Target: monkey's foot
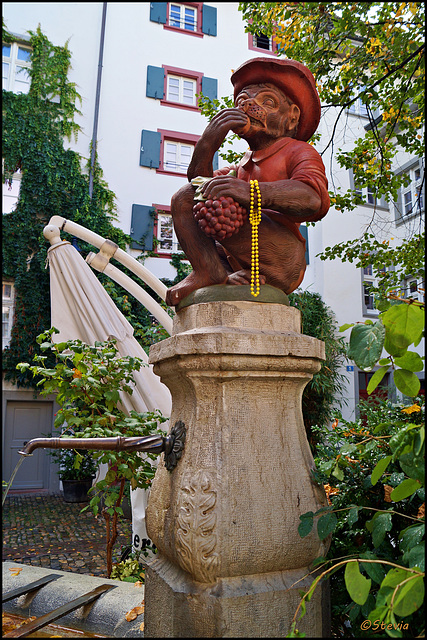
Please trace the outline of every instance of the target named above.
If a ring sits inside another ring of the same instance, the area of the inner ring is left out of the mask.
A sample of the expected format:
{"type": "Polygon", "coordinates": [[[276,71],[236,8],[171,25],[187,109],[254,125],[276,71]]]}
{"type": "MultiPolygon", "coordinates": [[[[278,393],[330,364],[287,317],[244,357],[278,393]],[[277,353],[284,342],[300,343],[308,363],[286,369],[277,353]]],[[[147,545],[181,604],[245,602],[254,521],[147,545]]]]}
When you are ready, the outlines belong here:
{"type": "Polygon", "coordinates": [[[193,270],[186,278],[169,289],[166,294],[166,303],[170,306],[175,306],[188,295],[194,291],[200,288],[218,284],[224,284],[227,280],[227,275],[224,277],[218,276],[218,278],[211,278],[207,273],[199,273],[193,270]]]}

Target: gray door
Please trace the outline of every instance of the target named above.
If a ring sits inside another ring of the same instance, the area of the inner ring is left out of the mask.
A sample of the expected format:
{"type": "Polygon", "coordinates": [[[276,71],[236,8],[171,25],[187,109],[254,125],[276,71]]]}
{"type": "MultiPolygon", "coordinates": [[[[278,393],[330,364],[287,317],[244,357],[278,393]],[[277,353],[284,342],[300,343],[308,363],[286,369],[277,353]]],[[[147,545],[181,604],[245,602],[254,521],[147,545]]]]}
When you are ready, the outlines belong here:
{"type": "MultiPolygon", "coordinates": [[[[46,436],[52,430],[52,422],[53,402],[8,401],[6,408],[6,418],[5,439],[3,455],[3,479],[9,481],[16,464],[21,457],[18,452],[26,442],[34,438],[46,436]]],[[[11,489],[17,490],[34,489],[49,489],[49,469],[51,461],[44,449],[36,449],[33,454],[24,460],[16,475],[11,489]]]]}

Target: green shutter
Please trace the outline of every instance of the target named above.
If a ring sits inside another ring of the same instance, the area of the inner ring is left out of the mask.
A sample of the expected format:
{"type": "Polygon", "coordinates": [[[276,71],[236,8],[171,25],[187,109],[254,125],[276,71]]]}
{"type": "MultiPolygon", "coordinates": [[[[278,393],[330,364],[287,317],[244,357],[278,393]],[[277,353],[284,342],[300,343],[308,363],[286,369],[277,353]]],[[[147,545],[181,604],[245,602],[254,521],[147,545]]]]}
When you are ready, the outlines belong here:
{"type": "Polygon", "coordinates": [[[217,34],[217,8],[213,7],[203,4],[202,11],[202,32],[207,35],[216,36],[217,34]]]}
{"type": "Polygon", "coordinates": [[[308,234],[308,230],[306,226],[304,225],[300,225],[299,230],[306,242],[305,253],[305,257],[306,263],[308,266],[309,262],[309,251],[308,234]]]}
{"type": "Polygon", "coordinates": [[[218,80],[204,76],[202,78],[202,85],[201,87],[203,95],[211,99],[212,100],[217,99],[217,92],[218,94],[217,85],[217,81],[218,80]]]}
{"type": "Polygon", "coordinates": [[[146,96],[157,99],[163,99],[164,95],[164,82],[165,72],[162,67],[156,67],[149,65],[147,67],[147,77],[146,96]]]}
{"type": "Polygon", "coordinates": [[[161,134],[153,131],[143,130],[141,136],[140,159],[140,166],[154,168],[158,168],[160,164],[160,152],[161,134]]]}
{"type": "Polygon", "coordinates": [[[167,2],[150,2],[150,21],[166,24],[167,14],[167,2]]]}
{"type": "Polygon", "coordinates": [[[131,248],[149,251],[153,250],[153,241],[154,217],[155,209],[151,206],[132,204],[132,211],[130,235],[133,241],[131,244],[131,248]]]}

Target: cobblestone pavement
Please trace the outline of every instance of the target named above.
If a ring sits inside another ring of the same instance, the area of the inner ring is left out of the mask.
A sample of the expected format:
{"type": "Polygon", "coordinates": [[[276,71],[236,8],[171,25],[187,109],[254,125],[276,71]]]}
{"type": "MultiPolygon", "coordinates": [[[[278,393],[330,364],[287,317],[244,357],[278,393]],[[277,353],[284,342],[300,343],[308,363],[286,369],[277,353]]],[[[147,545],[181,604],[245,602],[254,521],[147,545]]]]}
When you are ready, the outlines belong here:
{"type": "MultiPolygon", "coordinates": [[[[65,503],[62,494],[28,494],[24,495],[9,495],[6,499],[2,514],[3,528],[3,546],[2,559],[29,565],[103,577],[107,577],[106,562],[106,524],[102,515],[95,517],[91,511],[80,512],[86,505],[82,503],[65,503]]],[[[131,544],[131,521],[122,519],[118,525],[119,533],[114,547],[113,562],[119,561],[122,549],[131,544]]]]}

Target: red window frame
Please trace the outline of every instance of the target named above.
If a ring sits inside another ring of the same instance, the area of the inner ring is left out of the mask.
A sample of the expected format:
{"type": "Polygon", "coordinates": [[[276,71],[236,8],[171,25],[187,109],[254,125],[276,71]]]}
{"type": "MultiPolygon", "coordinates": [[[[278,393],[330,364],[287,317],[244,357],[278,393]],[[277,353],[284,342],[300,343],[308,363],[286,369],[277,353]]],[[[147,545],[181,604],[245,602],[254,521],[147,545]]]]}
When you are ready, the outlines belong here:
{"type": "Polygon", "coordinates": [[[254,34],[248,33],[248,46],[249,50],[256,52],[263,53],[263,54],[276,56],[277,54],[278,49],[276,41],[274,35],[272,37],[272,51],[263,48],[257,47],[253,45],[253,40],[254,34]]]}
{"type": "Polygon", "coordinates": [[[164,29],[176,32],[203,38],[205,34],[202,31],[202,12],[203,2],[183,2],[177,1],[176,4],[187,6],[189,6],[196,9],[197,13],[197,20],[196,31],[192,31],[169,25],[170,13],[170,2],[167,3],[167,15],[166,24],[163,25],[164,29]]]}
{"type": "MultiPolygon", "coordinates": [[[[167,90],[168,74],[175,75],[189,79],[196,80],[196,93],[201,93],[203,73],[190,70],[177,68],[165,65],[161,65],[165,72],[164,87],[164,96],[167,96],[167,90]]],[[[181,109],[199,112],[200,110],[198,106],[188,105],[178,102],[170,101],[166,97],[160,100],[161,105],[163,105],[181,109]]]]}
{"type": "Polygon", "coordinates": [[[159,168],[156,169],[156,173],[161,173],[161,174],[177,176],[187,178],[186,173],[183,173],[169,170],[164,168],[164,147],[165,141],[173,141],[183,143],[193,144],[195,146],[201,136],[192,134],[161,129],[157,129],[157,132],[161,134],[160,155],[159,168]]]}
{"type": "MultiPolygon", "coordinates": [[[[153,203],[152,206],[155,209],[156,213],[154,220],[153,233],[155,239],[157,239],[158,229],[158,220],[157,215],[159,211],[163,211],[169,214],[171,213],[171,209],[170,205],[164,205],[153,203]]],[[[157,244],[156,244],[154,253],[160,257],[171,259],[173,254],[168,252],[159,252],[157,244]]]]}

